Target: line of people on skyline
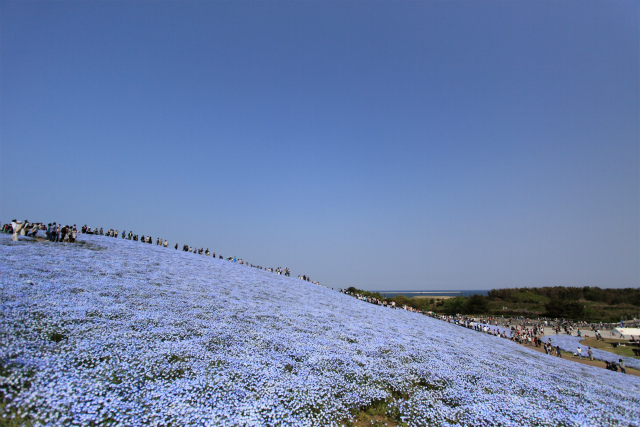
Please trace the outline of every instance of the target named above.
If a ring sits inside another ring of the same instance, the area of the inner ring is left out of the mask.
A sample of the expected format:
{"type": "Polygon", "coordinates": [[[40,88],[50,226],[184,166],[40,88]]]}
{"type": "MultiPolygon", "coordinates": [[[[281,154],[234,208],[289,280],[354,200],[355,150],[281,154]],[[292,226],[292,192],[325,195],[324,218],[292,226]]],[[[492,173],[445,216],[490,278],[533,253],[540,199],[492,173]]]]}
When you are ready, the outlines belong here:
{"type": "MultiPolygon", "coordinates": [[[[221,254],[217,258],[223,259],[262,270],[290,277],[290,270],[288,267],[268,268],[251,264],[240,258],[234,257],[230,257],[224,258],[221,254]]],[[[110,237],[119,237],[119,230],[110,229],[105,233],[103,228],[99,228],[92,229],[85,224],[82,228],[82,233],[90,234],[103,235],[110,237]]],[[[151,244],[153,241],[152,237],[142,235],[139,239],[137,234],[133,234],[130,230],[127,235],[126,230],[121,233],[121,238],[136,241],[140,241],[144,243],[151,244]]],[[[207,256],[211,256],[209,249],[192,247],[185,243],[182,248],[183,251],[190,252],[207,256]]],[[[298,279],[318,285],[321,284],[317,281],[311,281],[309,275],[299,275],[298,279]]],[[[161,238],[156,238],[156,245],[165,247],[169,246],[168,241],[161,238]]],[[[177,242],[173,249],[178,250],[179,245],[177,242]]],[[[214,252],[211,257],[216,258],[216,253],[214,252]]]]}
{"type": "MultiPolygon", "coordinates": [[[[23,222],[14,219],[10,224],[4,224],[0,229],[6,233],[12,233],[12,241],[18,241],[18,235],[33,237],[37,237],[38,231],[45,230],[46,240],[53,242],[62,242],[75,243],[78,231],[75,224],[72,226],[65,225],[65,226],[58,225],[56,222],[50,223],[46,226],[42,223],[29,223],[27,219],[23,222]]],[[[139,236],[131,231],[128,232],[110,229],[105,232],[103,227],[90,228],[86,224],[81,227],[81,233],[86,234],[125,239],[132,241],[138,241],[149,244],[153,243],[152,237],[143,235],[139,236]]],[[[290,269],[287,267],[267,268],[251,264],[240,258],[235,257],[229,257],[225,258],[219,254],[218,259],[225,259],[232,262],[285,276],[290,278],[290,269]]],[[[182,246],[182,251],[208,256],[216,257],[216,252],[211,253],[208,249],[192,247],[186,244],[182,246]]],[[[311,281],[309,275],[299,275],[298,279],[318,285],[321,284],[317,281],[311,281]]],[[[158,246],[169,247],[168,241],[158,237],[155,243],[158,246]]],[[[173,249],[178,250],[179,245],[176,243],[173,249]]]]}

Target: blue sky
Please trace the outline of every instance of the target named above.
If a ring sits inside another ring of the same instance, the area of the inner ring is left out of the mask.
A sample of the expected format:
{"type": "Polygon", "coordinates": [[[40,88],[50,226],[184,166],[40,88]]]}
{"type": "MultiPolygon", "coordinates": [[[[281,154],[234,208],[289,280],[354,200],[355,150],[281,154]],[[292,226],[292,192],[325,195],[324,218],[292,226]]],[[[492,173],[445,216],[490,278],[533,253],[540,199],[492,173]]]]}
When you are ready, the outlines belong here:
{"type": "Polygon", "coordinates": [[[4,223],[14,218],[122,229],[201,247],[267,267],[285,267],[335,288],[354,286],[368,290],[486,289],[516,286],[640,287],[639,4],[633,1],[589,2],[428,1],[422,2],[27,2],[1,2],[0,219],[4,223]]]}

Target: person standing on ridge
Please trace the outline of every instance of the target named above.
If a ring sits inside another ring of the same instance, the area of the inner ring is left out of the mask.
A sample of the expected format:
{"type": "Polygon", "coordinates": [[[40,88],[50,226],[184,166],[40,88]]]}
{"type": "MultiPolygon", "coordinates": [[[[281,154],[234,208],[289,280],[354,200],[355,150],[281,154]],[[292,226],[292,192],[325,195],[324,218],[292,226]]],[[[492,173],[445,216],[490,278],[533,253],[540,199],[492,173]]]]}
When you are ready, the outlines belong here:
{"type": "Polygon", "coordinates": [[[25,220],[20,230],[20,235],[25,236],[26,234],[26,230],[29,224],[28,220],[25,219],[25,220]]]}
{"type": "Polygon", "coordinates": [[[14,241],[18,241],[18,234],[22,228],[22,223],[21,221],[17,221],[14,219],[11,224],[13,230],[12,239],[14,241]]]}

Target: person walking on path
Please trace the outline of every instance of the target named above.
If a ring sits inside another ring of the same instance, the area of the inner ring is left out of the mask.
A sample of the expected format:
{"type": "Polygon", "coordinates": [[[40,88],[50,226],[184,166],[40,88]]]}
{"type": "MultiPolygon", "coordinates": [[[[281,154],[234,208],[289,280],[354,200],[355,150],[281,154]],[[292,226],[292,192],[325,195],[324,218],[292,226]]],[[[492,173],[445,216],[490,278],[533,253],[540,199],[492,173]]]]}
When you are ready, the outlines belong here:
{"type": "Polygon", "coordinates": [[[581,361],[582,355],[582,351],[581,347],[578,347],[577,349],[577,353],[581,361]]]}
{"type": "Polygon", "coordinates": [[[618,364],[620,368],[622,374],[626,374],[626,366],[623,360],[621,359],[619,359],[619,363],[618,364]]]}
{"type": "Polygon", "coordinates": [[[556,353],[557,357],[558,357],[562,358],[561,354],[561,350],[559,346],[560,345],[556,346],[556,353]]]}
{"type": "Polygon", "coordinates": [[[588,352],[589,360],[592,361],[593,361],[593,352],[591,348],[589,346],[588,348],[588,352]]]}

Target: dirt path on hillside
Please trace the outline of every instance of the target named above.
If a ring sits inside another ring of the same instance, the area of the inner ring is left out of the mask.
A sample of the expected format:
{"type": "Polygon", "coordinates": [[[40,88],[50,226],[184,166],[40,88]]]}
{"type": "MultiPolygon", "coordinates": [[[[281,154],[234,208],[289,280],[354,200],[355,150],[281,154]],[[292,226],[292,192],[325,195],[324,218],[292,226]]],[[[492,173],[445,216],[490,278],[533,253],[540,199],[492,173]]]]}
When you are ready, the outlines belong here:
{"type": "MultiPolygon", "coordinates": [[[[569,352],[562,351],[561,354],[563,359],[570,360],[574,362],[606,369],[606,362],[597,360],[590,361],[588,358],[583,356],[581,360],[578,356],[573,356],[573,353],[569,352]]],[[[630,367],[626,367],[626,375],[640,376],[640,371],[630,367]]],[[[545,353],[544,347],[538,347],[532,346],[525,344],[521,344],[522,346],[536,351],[541,353],[545,353]]],[[[554,348],[554,355],[547,355],[550,357],[556,357],[554,348]]],[[[616,355],[612,353],[615,357],[616,355]]]]}

